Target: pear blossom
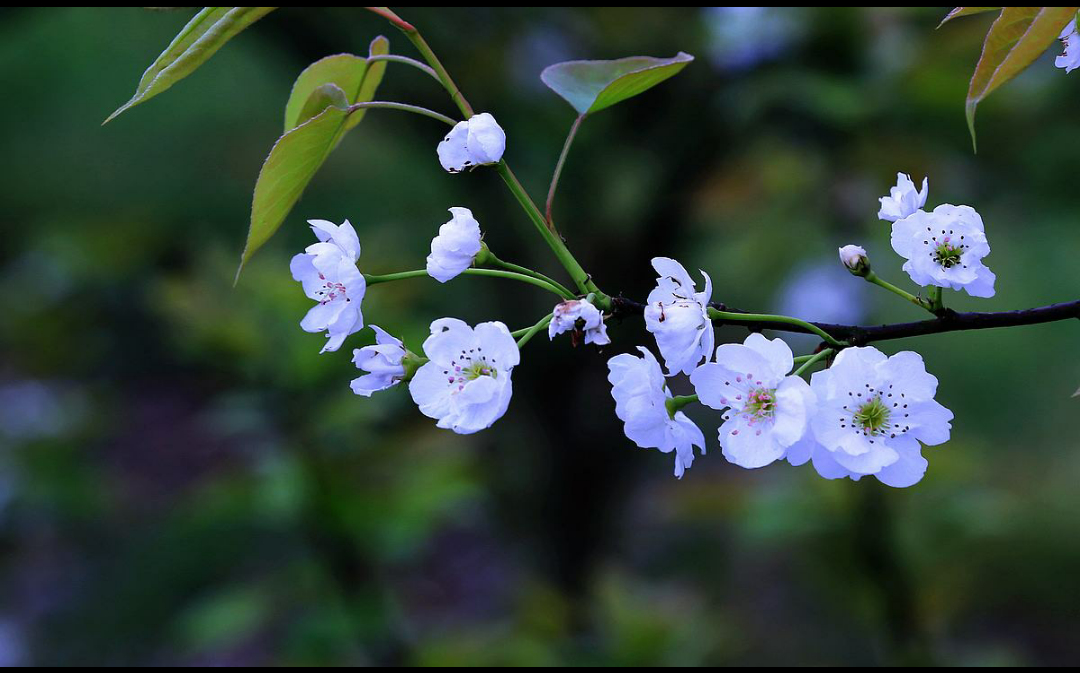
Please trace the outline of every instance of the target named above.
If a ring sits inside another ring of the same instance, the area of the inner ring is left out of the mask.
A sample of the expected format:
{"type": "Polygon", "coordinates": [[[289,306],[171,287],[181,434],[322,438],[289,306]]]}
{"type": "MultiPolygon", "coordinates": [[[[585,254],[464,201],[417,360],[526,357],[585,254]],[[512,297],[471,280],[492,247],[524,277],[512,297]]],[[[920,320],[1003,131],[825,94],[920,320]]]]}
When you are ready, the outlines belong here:
{"type": "Polygon", "coordinates": [[[992,297],[995,293],[994,287],[996,276],[983,264],[982,259],[990,253],[982,219],[972,207],[943,204],[930,213],[919,211],[893,224],[891,243],[894,250],[907,260],[902,268],[920,286],[937,286],[958,290],[963,289],[970,295],[976,297],[992,297]]]}
{"type": "Polygon", "coordinates": [[[897,173],[897,185],[891,188],[889,196],[880,198],[881,207],[878,214],[879,219],[892,222],[902,219],[909,216],[925,206],[928,194],[928,178],[923,178],[922,189],[917,191],[914,183],[908,174],[897,173]]]}
{"type": "Polygon", "coordinates": [[[442,318],[431,323],[431,335],[424,341],[423,348],[429,361],[419,368],[409,384],[410,394],[423,414],[438,421],[437,427],[452,430],[459,434],[470,434],[487,428],[504,415],[512,395],[511,373],[520,360],[519,350],[506,325],[500,322],[479,323],[475,328],[456,318],[442,318]]]}
{"type": "Polygon", "coordinates": [[[689,375],[702,359],[710,355],[714,345],[714,333],[712,323],[708,315],[708,305],[712,291],[711,277],[702,271],[705,281],[704,291],[697,293],[695,284],[681,263],[669,258],[657,257],[652,260],[652,266],[659,275],[657,286],[650,292],[644,315],[647,330],[654,335],[670,376],[680,371],[689,375]]]}
{"type": "Polygon", "coordinates": [[[439,145],[437,151],[441,165],[448,172],[457,173],[474,166],[499,163],[505,150],[506,134],[490,113],[480,113],[465,121],[458,122],[439,145]]]}
{"type": "Polygon", "coordinates": [[[351,381],[351,388],[355,394],[370,397],[372,393],[390,388],[401,381],[406,372],[403,362],[406,352],[402,342],[375,325],[369,325],[376,335],[376,344],[353,350],[353,364],[359,369],[368,373],[351,381]]]}
{"type": "Polygon", "coordinates": [[[769,339],[757,333],[748,336],[743,344],[723,344],[717,349],[715,359],[698,367],[690,376],[700,402],[714,409],[728,409],[717,434],[725,457],[731,462],[746,468],[763,467],[784,456],[788,448],[804,438],[816,407],[815,396],[807,382],[799,376],[788,375],[793,365],[792,351],[782,339],[769,339]]]}
{"type": "Polygon", "coordinates": [[[631,354],[619,354],[608,361],[609,374],[608,379],[612,386],[612,395],[616,403],[616,414],[624,423],[625,435],[641,448],[655,448],[665,453],[675,452],[674,475],[680,479],[693,462],[695,445],[705,454],[705,439],[700,429],[680,410],[670,415],[666,403],[672,396],[665,386],[663,373],[657,360],[648,349],[638,346],[644,357],[639,358],[631,354]]]}
{"type": "Polygon", "coordinates": [[[428,275],[442,283],[446,282],[457,276],[470,267],[482,247],[480,225],[467,207],[452,207],[448,210],[452,215],[452,219],[441,226],[438,235],[431,241],[431,254],[427,257],[426,266],[428,275]]]}
{"type": "Polygon", "coordinates": [[[934,399],[938,382],[935,377],[927,373],[921,355],[906,350],[889,357],[873,347],[855,347],[842,350],[831,367],[812,376],[811,387],[817,397],[818,409],[811,422],[815,444],[811,450],[793,459],[794,464],[810,456],[816,470],[824,477],[831,479],[846,477],[856,480],[870,473],[885,484],[896,487],[909,487],[923,478],[928,462],[922,457],[920,444],[939,445],[949,440],[953,413],[934,399]]]}
{"type": "Polygon", "coordinates": [[[610,343],[601,311],[588,301],[579,299],[566,301],[559,304],[554,308],[551,321],[548,326],[549,339],[553,340],[556,335],[576,329],[580,321],[586,344],[606,345],[610,343]]]}
{"type": "Polygon", "coordinates": [[[848,270],[854,275],[863,276],[867,275],[870,269],[870,265],[867,254],[865,249],[859,246],[853,245],[847,245],[839,248],[839,256],[841,261],[848,270]]]}
{"type": "Polygon", "coordinates": [[[290,268],[293,278],[302,283],[305,294],[318,303],[309,311],[301,322],[301,328],[308,332],[327,332],[327,341],[321,352],[338,350],[347,336],[360,330],[364,327],[361,306],[366,290],[366,280],[356,265],[360,255],[360,246],[356,232],[348,220],[339,226],[324,220],[309,220],[308,222],[319,241],[291,259],[290,268]]]}
{"type": "Polygon", "coordinates": [[[1056,58],[1055,62],[1055,66],[1063,69],[1068,73],[1075,69],[1080,68],[1080,33],[1077,29],[1077,22],[1073,19],[1061,34],[1060,37],[1064,44],[1064,53],[1056,58]]]}

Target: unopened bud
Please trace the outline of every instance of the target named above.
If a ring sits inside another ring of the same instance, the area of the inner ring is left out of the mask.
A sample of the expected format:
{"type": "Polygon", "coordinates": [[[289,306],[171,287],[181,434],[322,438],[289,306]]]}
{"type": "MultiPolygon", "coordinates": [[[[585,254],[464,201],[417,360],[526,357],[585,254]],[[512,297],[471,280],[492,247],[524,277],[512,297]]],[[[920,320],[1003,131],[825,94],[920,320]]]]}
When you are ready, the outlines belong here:
{"type": "Polygon", "coordinates": [[[862,277],[866,277],[871,269],[869,260],[866,251],[862,247],[854,245],[847,245],[839,249],[839,255],[840,259],[847,269],[854,275],[862,277]]]}

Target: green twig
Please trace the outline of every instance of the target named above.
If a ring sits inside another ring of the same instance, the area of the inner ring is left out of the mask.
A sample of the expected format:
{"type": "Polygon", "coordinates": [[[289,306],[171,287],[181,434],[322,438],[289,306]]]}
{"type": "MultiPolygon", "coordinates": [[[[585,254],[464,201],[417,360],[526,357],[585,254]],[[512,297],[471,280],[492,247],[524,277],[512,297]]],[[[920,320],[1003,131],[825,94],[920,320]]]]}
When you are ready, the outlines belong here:
{"type": "Polygon", "coordinates": [[[539,321],[534,325],[526,330],[522,336],[517,340],[517,345],[520,350],[524,345],[549,324],[553,317],[553,314],[547,314],[539,321]]]}
{"type": "Polygon", "coordinates": [[[409,112],[421,115],[441,121],[451,126],[457,125],[457,122],[451,118],[442,114],[423,107],[403,103],[380,101],[374,101],[370,102],[363,102],[350,105],[347,111],[351,113],[361,109],[390,109],[409,112]]]}
{"type": "Polygon", "coordinates": [[[405,56],[389,54],[367,56],[366,60],[370,62],[383,61],[407,64],[424,72],[441,84],[441,80],[435,70],[427,65],[417,60],[405,56]]]}
{"type": "Polygon", "coordinates": [[[568,299],[577,296],[560,283],[549,277],[541,273],[528,268],[501,260],[489,251],[489,256],[490,264],[501,267],[508,270],[532,276],[550,283],[564,293],[568,299]]]}
{"type": "Polygon", "coordinates": [[[883,288],[928,311],[933,312],[933,308],[930,302],[919,298],[888,282],[880,279],[872,270],[864,277],[866,281],[883,288]]]}
{"type": "Polygon", "coordinates": [[[602,293],[569,250],[559,234],[547,221],[504,160],[495,167],[527,215],[571,277],[581,293],[595,292],[603,302],[608,296],[602,293]]]}
{"type": "MultiPolygon", "coordinates": [[[[573,297],[566,297],[563,292],[546,281],[523,274],[514,272],[490,269],[477,269],[472,268],[464,270],[463,274],[468,275],[484,276],[510,279],[531,284],[551,292],[564,299],[573,297]]],[[[429,277],[426,270],[413,270],[382,275],[364,274],[367,284],[372,285],[400,280],[422,277],[429,277]]]]}
{"type": "Polygon", "coordinates": [[[799,368],[795,370],[794,375],[800,376],[815,364],[821,360],[831,356],[835,353],[835,349],[827,348],[819,352],[808,357],[805,361],[799,368]]]}
{"type": "MultiPolygon", "coordinates": [[[[548,222],[506,163],[502,161],[497,166],[497,170],[526,213],[582,293],[595,292],[604,309],[610,309],[610,298],[600,291],[569,250],[560,236],[548,222]]],[[[369,10],[389,20],[402,31],[424,58],[428,65],[432,68],[447,91],[466,119],[471,118],[474,114],[473,108],[468,102],[441,62],[416,28],[387,8],[379,7],[369,8],[369,10]]]]}
{"type": "Polygon", "coordinates": [[[772,322],[796,325],[819,336],[833,348],[845,348],[847,344],[838,340],[820,328],[813,324],[797,318],[779,315],[742,313],[735,313],[709,308],[708,313],[710,319],[728,322],[772,322]]]}
{"type": "Polygon", "coordinates": [[[548,192],[545,212],[547,221],[549,225],[553,225],[552,210],[556,189],[570,148],[581,124],[585,118],[586,114],[581,114],[575,120],[572,125],[568,134],[554,170],[548,192]]]}

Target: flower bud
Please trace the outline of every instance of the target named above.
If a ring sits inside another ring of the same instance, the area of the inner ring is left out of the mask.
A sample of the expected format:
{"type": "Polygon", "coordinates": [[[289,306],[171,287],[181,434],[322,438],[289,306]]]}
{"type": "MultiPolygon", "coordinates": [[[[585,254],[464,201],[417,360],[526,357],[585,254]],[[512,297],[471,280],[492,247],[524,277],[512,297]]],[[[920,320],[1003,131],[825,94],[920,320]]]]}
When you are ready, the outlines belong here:
{"type": "Polygon", "coordinates": [[[862,247],[854,245],[847,245],[839,249],[839,255],[840,259],[847,269],[854,275],[862,277],[866,277],[871,269],[869,260],[866,251],[862,247]]]}

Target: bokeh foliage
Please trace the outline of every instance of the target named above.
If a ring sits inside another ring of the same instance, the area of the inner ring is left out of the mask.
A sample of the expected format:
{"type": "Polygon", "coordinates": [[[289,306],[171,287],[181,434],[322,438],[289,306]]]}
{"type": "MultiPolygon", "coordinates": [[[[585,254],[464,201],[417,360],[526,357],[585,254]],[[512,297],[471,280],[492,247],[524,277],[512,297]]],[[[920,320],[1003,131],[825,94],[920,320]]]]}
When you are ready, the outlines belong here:
{"type": "MultiPolygon", "coordinates": [[[[494,172],[447,176],[434,157],[443,129],[431,120],[373,110],[330,157],[281,230],[230,288],[249,217],[251,186],[275,137],[292,82],[306,65],[331,53],[360,53],[389,26],[377,17],[351,8],[277,10],[237,37],[197,74],[103,128],[98,125],[190,15],[141,9],[3,9],[0,61],[6,92],[0,148],[10,164],[0,188],[4,210],[0,268],[0,659],[5,663],[272,663],[693,664],[1070,663],[1077,653],[1080,447],[1076,438],[1076,324],[926,337],[885,349],[917,348],[941,382],[939,400],[956,411],[953,442],[930,450],[931,471],[919,486],[898,493],[871,483],[825,482],[808,469],[741,470],[724,462],[715,443],[680,483],[671,478],[669,457],[635,448],[620,433],[605,379],[605,358],[649,340],[638,322],[610,328],[616,344],[603,353],[533,340],[516,374],[512,409],[492,430],[466,439],[437,431],[400,390],[365,400],[351,394],[349,352],[318,356],[323,339],[297,327],[308,303],[288,274],[288,258],[310,241],[304,218],[351,219],[362,236],[362,269],[376,274],[419,266],[448,205],[472,207],[500,257],[559,273],[494,172]]],[[[684,52],[698,56],[678,77],[589,121],[581,130],[561,182],[556,216],[573,249],[605,290],[641,298],[652,284],[649,257],[669,254],[713,274],[719,300],[747,309],[778,310],[798,278],[826,278],[800,304],[810,318],[852,310],[868,322],[918,318],[918,311],[887,295],[853,293],[834,256],[841,243],[863,242],[883,277],[904,281],[875,202],[900,170],[931,178],[931,201],[973,204],[986,220],[1000,290],[992,301],[951,295],[956,308],[1010,309],[1073,299],[1080,284],[1075,157],[1080,156],[1080,80],[1053,68],[1047,55],[979,107],[980,155],[972,155],[962,102],[991,17],[971,17],[934,30],[947,9],[789,9],[749,15],[714,9],[489,9],[408,11],[478,109],[494,111],[509,134],[507,158],[539,199],[574,113],[537,76],[557,60],[684,52]]],[[[432,318],[503,319],[514,329],[532,323],[552,302],[525,287],[465,276],[445,286],[419,281],[371,288],[365,317],[417,344],[432,318]]],[[[451,112],[444,93],[421,73],[390,64],[379,95],[451,112]]]]}

